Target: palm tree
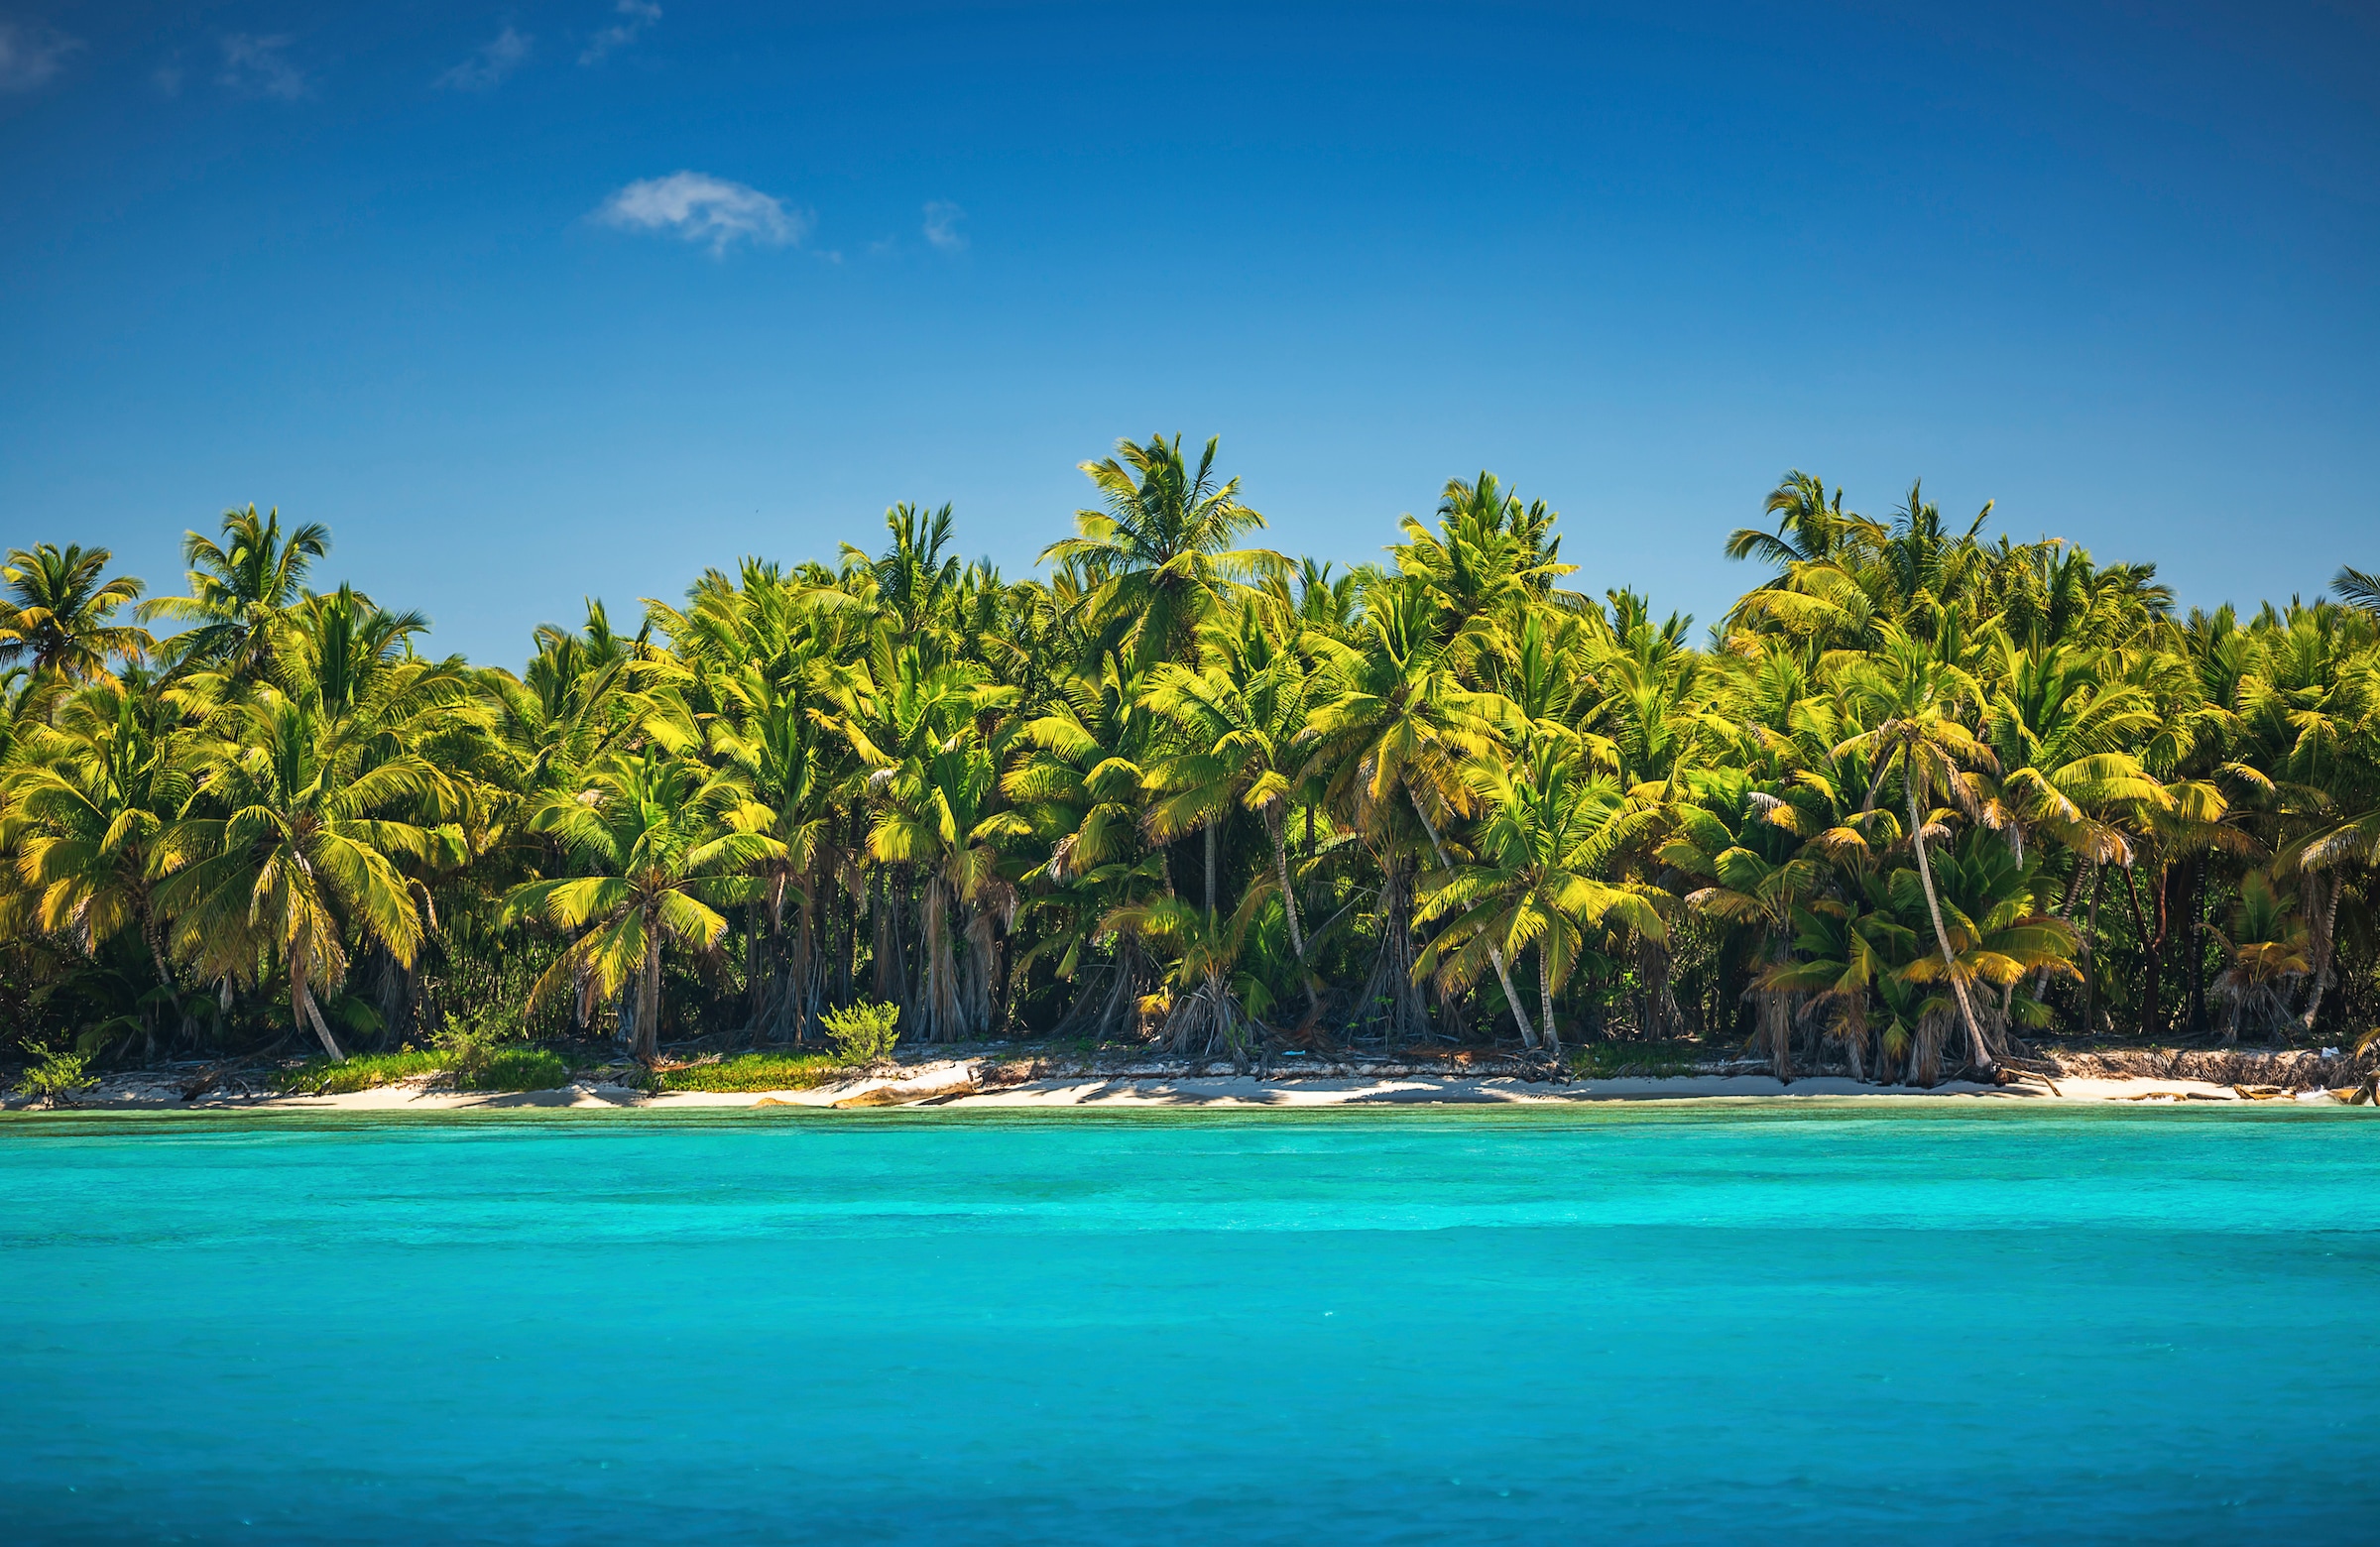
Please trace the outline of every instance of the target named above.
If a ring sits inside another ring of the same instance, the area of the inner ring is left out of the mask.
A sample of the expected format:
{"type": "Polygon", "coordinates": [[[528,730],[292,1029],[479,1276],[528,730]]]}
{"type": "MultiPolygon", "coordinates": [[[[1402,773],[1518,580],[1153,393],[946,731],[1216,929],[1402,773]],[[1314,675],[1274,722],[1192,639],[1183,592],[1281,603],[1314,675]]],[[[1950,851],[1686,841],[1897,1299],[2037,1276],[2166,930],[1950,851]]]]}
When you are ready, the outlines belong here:
{"type": "Polygon", "coordinates": [[[2380,573],[2342,566],[2334,577],[2331,588],[2332,592],[2342,603],[2369,613],[2380,614],[2380,573]]]}
{"type": "Polygon", "coordinates": [[[546,922],[575,936],[531,991],[534,1005],[589,976],[607,998],[635,979],[632,1056],[649,1065],[656,1059],[661,1012],[660,965],[664,942],[708,950],[728,928],[718,908],[753,899],[763,886],[747,872],[783,854],[783,844],[763,830],[774,818],[766,808],[751,810],[734,781],[707,774],[699,764],[648,745],[638,756],[608,759],[581,792],[549,801],[532,821],[533,830],[553,836],[582,874],[526,883],[507,895],[507,916],[546,922]]]}
{"type": "Polygon", "coordinates": [[[916,1020],[926,1041],[954,1040],[991,1031],[993,959],[998,946],[993,926],[1005,889],[991,837],[1000,829],[990,823],[996,781],[992,756],[963,729],[883,771],[883,808],[869,840],[870,855],[881,862],[910,867],[924,882],[920,976],[915,998],[916,1020]],[[962,937],[969,948],[963,963],[957,949],[962,937]]]}
{"type": "Polygon", "coordinates": [[[1149,834],[1163,844],[1195,829],[1205,834],[1206,907],[1216,913],[1216,832],[1236,806],[1259,814],[1269,842],[1293,950],[1301,960],[1306,950],[1289,870],[1285,826],[1299,763],[1294,743],[1306,727],[1314,684],[1295,655],[1277,649],[1266,634],[1256,607],[1241,611],[1239,631],[1213,630],[1205,668],[1195,671],[1168,661],[1156,667],[1146,690],[1146,705],[1179,736],[1184,750],[1160,762],[1150,774],[1151,787],[1164,793],[1142,819],[1149,834]]]}
{"type": "Polygon", "coordinates": [[[1264,1030],[1260,1017],[1270,1007],[1270,993],[1261,974],[1246,970],[1251,932],[1273,884],[1260,880],[1247,891],[1233,913],[1221,916],[1171,896],[1148,897],[1115,908],[1102,922],[1104,928],[1156,943],[1174,952],[1160,996],[1164,1009],[1159,1033],[1173,1051],[1203,1057],[1229,1055],[1238,1069],[1247,1068],[1248,1054],[1264,1030]]]}
{"type": "Polygon", "coordinates": [[[140,661],[155,645],[145,630],[108,623],[116,609],[140,597],[144,583],[131,577],[102,578],[111,554],[108,549],[42,543],[30,549],[12,549],[0,574],[10,599],[0,602],[0,665],[27,659],[38,678],[47,675],[68,683],[106,679],[111,658],[140,661]]]}
{"type": "Polygon", "coordinates": [[[1683,875],[1709,882],[1685,896],[1686,904],[1726,923],[1757,929],[1763,969],[1751,989],[1777,1079],[1790,1081],[1792,928],[1799,911],[1824,886],[1828,873],[1815,844],[1797,842],[1800,813],[1791,805],[1735,776],[1712,791],[1720,803],[1733,802],[1741,817],[1733,826],[1706,805],[1671,803],[1672,836],[1660,848],[1658,857],[1683,875]]]}
{"type": "MultiPolygon", "coordinates": [[[[1549,737],[1530,746],[1518,772],[1493,762],[1478,764],[1468,773],[1476,800],[1487,813],[1472,843],[1476,855],[1425,879],[1416,923],[1447,917],[1448,924],[1423,952],[1415,971],[1436,972],[1453,988],[1466,988],[1497,953],[1537,946],[1540,1030],[1545,1051],[1560,1052],[1553,1000],[1582,960],[1587,930],[1614,919],[1654,939],[1666,939],[1666,925],[1643,892],[1604,881],[1611,859],[1659,821],[1657,813],[1629,802],[1606,775],[1577,782],[1568,747],[1549,737]]],[[[1530,1023],[1515,1011],[1525,1035],[1530,1023]]]]}
{"type": "Polygon", "coordinates": [[[1105,510],[1076,512],[1078,536],[1049,544],[1039,558],[1044,563],[1079,565],[1095,578],[1083,606],[1103,631],[1102,644],[1130,642],[1135,670],[1145,670],[1160,660],[1186,661],[1194,657],[1197,627],[1222,592],[1288,563],[1272,550],[1232,546],[1241,534],[1264,527],[1264,517],[1241,502],[1239,479],[1218,481],[1213,470],[1219,439],[1211,436],[1194,471],[1181,455],[1179,435],[1168,443],[1160,434],[1144,445],[1122,439],[1116,457],[1080,465],[1104,498],[1105,510]]]}
{"type": "Polygon", "coordinates": [[[1991,752],[1957,715],[1981,694],[1964,670],[1937,659],[1929,648],[1895,627],[1887,631],[1883,652],[1856,667],[1850,696],[1874,723],[1832,749],[1837,757],[1854,753],[1866,757],[1874,770],[1867,804],[1890,772],[1899,771],[1908,804],[1909,835],[1935,935],[1970,1044],[1970,1056],[1979,1069],[1992,1070],[1997,1064],[1970,1005],[1965,980],[1956,972],[1956,954],[1935,887],[1927,849],[1929,797],[1938,788],[1962,805],[1974,806],[1976,797],[1964,772],[1969,766],[1996,767],[1991,752]]]}
{"type": "MultiPolygon", "coordinates": [[[[20,879],[40,891],[36,926],[48,932],[71,936],[89,956],[120,930],[131,926],[148,950],[160,988],[179,1018],[180,993],[170,964],[154,889],[168,861],[164,842],[170,825],[189,793],[186,775],[170,755],[174,712],[137,671],[123,679],[103,678],[63,701],[53,725],[34,727],[20,764],[0,774],[0,808],[25,829],[18,846],[20,879]]],[[[155,1016],[143,1015],[150,1052],[155,1048],[155,1016]]]]}
{"type": "MultiPolygon", "coordinates": [[[[1924,883],[1938,879],[1930,873],[1893,872],[1888,889],[1902,913],[1914,917],[1921,900],[1936,921],[1948,916],[1950,949],[1939,960],[1922,954],[1898,970],[1900,978],[1926,989],[1948,980],[1963,1011],[1968,1014],[1978,987],[1996,987],[2007,993],[2016,1015],[2034,1025],[2046,1022],[2046,1008],[2014,996],[2013,989],[2026,975],[2054,973],[2075,978],[2076,937],[2064,921],[2041,911],[2033,896],[2030,869],[1984,833],[1970,830],[1964,842],[1940,856],[1938,884],[1929,895],[1924,883]]],[[[1917,1060],[1922,1067],[1932,1062],[1928,1051],[1917,1060]]]]}
{"type": "Polygon", "coordinates": [[[240,677],[253,676],[264,663],[274,623],[300,597],[311,561],[325,555],[331,542],[326,525],[305,522],[283,534],[277,508],[261,518],[253,504],[223,513],[220,543],[193,531],[185,534],[183,552],[190,592],[187,596],[155,598],[141,605],[141,620],[164,618],[192,625],[174,641],[175,659],[182,666],[213,665],[240,677]]]}
{"type": "Polygon", "coordinates": [[[197,965],[203,977],[254,980],[273,964],[289,979],[295,1027],[301,1036],[309,1024],[333,1061],[345,1057],[318,1009],[319,995],[337,990],[348,968],[350,930],[409,967],[424,936],[416,894],[397,862],[430,857],[436,837],[421,826],[381,813],[434,804],[447,789],[442,774],[417,754],[374,758],[373,725],[335,716],[266,685],[222,710],[185,751],[195,786],[187,812],[170,833],[164,864],[180,866],[157,889],[157,904],[173,917],[175,952],[197,965]]]}
{"type": "MultiPolygon", "coordinates": [[[[1471,799],[1464,773],[1472,761],[1500,757],[1500,725],[1517,717],[1506,700],[1465,687],[1454,666],[1469,651],[1478,622],[1450,634],[1440,629],[1441,603],[1424,582],[1408,579],[1380,584],[1368,601],[1360,647],[1334,647],[1327,655],[1327,679],[1303,740],[1313,749],[1308,766],[1328,773],[1331,801],[1351,816],[1353,825],[1375,834],[1385,879],[1381,967],[1395,996],[1394,1029],[1427,1022],[1410,994],[1414,974],[1393,817],[1398,805],[1409,805],[1427,835],[1441,870],[1451,870],[1451,860],[1431,811],[1465,812],[1471,799]]],[[[1489,938],[1486,948],[1526,1047],[1537,1048],[1538,1035],[1512,984],[1500,941],[1489,938]]]]}
{"type": "Polygon", "coordinates": [[[2225,967],[2217,983],[2217,993],[2231,1004],[2223,1041],[2235,1043],[2244,1018],[2275,1025],[2289,1020],[2282,991],[2290,981],[2309,975],[2308,926],[2297,914],[2296,899],[2282,894],[2262,871],[2249,871],[2242,879],[2227,930],[2215,935],[2225,956],[2225,967]]]}

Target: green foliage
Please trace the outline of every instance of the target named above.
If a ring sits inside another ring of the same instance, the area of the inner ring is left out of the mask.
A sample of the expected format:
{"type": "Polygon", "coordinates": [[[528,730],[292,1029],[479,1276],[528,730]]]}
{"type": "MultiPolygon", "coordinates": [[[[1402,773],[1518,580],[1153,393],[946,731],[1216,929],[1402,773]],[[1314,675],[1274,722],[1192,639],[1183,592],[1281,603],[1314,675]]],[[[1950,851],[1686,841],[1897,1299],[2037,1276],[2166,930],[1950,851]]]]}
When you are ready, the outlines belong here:
{"type": "Polygon", "coordinates": [[[1574,1048],[1566,1055],[1565,1066],[1572,1079],[1667,1078],[1691,1075],[1696,1069],[1696,1056],[1693,1048],[1658,1044],[1634,1044],[1601,1041],[1574,1048]]]}
{"type": "Polygon", "coordinates": [[[497,1049],[476,1059],[469,1068],[457,1067],[453,1071],[457,1089],[475,1092],[520,1092],[559,1088],[569,1082],[570,1066],[559,1055],[542,1048],[517,1046],[497,1049]]]}
{"type": "Polygon", "coordinates": [[[49,1105],[71,1105],[73,1096],[95,1084],[89,1073],[90,1058],[83,1053],[62,1049],[55,1050],[40,1044],[27,1044],[27,1051],[35,1058],[15,1088],[17,1092],[49,1105]]]}
{"type": "Polygon", "coordinates": [[[569,1066],[556,1053],[524,1045],[519,1007],[489,1006],[438,1034],[434,1045],[459,1089],[469,1091],[521,1091],[556,1088],[568,1082],[569,1066]]]}
{"type": "Polygon", "coordinates": [[[891,1058],[898,1039],[899,1006],[864,1003],[825,1013],[823,1022],[836,1059],[846,1066],[866,1066],[891,1058]]]}
{"type": "Polygon", "coordinates": [[[835,1081],[848,1071],[849,1061],[834,1053],[795,1054],[753,1052],[722,1060],[653,1071],[646,1083],[651,1090],[750,1093],[810,1088],[835,1081]]]}
{"type": "MultiPolygon", "coordinates": [[[[825,1017],[834,1054],[668,1071],[662,1088],[793,1084],[814,1066],[881,1062],[897,1045],[1020,1035],[1247,1056],[1259,1045],[1527,1043],[1556,1054],[1587,1025],[1626,1048],[1762,1046],[1781,1075],[1815,1064],[1926,1081],[2017,1052],[2020,1032],[2345,1039],[2380,1011],[2380,623],[2369,571],[2342,569],[2334,602],[2182,616],[2150,567],[1954,523],[1914,485],[1890,517],[1861,516],[1814,476],[1790,473],[1725,553],[1767,566],[1707,637],[1630,590],[1572,591],[1553,511],[1487,474],[1447,482],[1432,519],[1405,518],[1384,560],[1347,574],[1245,544],[1263,525],[1208,444],[1154,437],[1084,465],[1096,497],[1029,578],[965,563],[948,508],[889,511],[885,548],[716,570],[621,629],[593,602],[579,628],[539,627],[520,673],[421,654],[422,618],[314,578],[330,534],[244,508],[183,544],[187,586],[135,612],[184,626],[161,645],[121,617],[148,592],[95,549],[43,542],[0,565],[0,1036],[106,1058],[322,1047],[290,1088],[348,1089],[439,1071],[470,1089],[557,1084],[564,1059],[536,1046],[616,1037],[653,1069],[667,1039],[782,1040],[825,1017]],[[344,1044],[415,1049],[338,1062],[344,1044]]],[[[1588,1066],[1661,1064],[1596,1044],[1588,1066]]]]}
{"type": "Polygon", "coordinates": [[[275,1089],[288,1094],[326,1095],[348,1094],[433,1075],[448,1069],[451,1060],[444,1051],[430,1049],[406,1049],[394,1052],[354,1055],[338,1063],[320,1055],[274,1075],[275,1089]]]}

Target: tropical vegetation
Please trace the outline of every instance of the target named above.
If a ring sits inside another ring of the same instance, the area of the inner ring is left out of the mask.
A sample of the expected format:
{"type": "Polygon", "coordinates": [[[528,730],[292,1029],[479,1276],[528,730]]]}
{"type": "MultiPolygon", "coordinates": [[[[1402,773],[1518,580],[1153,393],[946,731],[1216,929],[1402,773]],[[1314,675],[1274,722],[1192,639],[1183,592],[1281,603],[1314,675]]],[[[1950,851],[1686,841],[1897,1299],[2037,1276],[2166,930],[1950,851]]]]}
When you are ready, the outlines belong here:
{"type": "Polygon", "coordinates": [[[1233,1061],[1328,1046],[1507,1046],[1524,1055],[1656,1064],[1682,1044],[1895,1082],[1992,1069],[2044,1036],[2355,1039],[2380,1014],[2374,878],[2380,863],[2380,590],[2367,572],[2341,569],[2330,600],[2183,612],[2150,566],[1950,521],[1917,484],[1889,516],[1861,516],[1816,476],[1791,472],[1725,547],[1752,584],[1704,636],[1626,588],[1592,589],[1552,511],[1486,475],[1450,481],[1429,519],[1404,518],[1383,557],[1347,570],[1254,545],[1265,522],[1205,448],[1155,436],[1084,466],[1095,500],[1022,579],[957,558],[951,509],[894,506],[878,544],[791,565],[750,557],[617,629],[600,603],[575,627],[539,627],[519,670],[428,654],[425,618],[314,578],[332,535],[246,507],[186,540],[182,592],[155,598],[99,548],[45,543],[9,552],[0,590],[0,1037],[66,1090],[92,1065],[244,1053],[389,1056],[487,1037],[616,1044],[651,1065],[690,1039],[779,1063],[836,1041],[911,1047],[1027,1037],[1136,1042],[1233,1061]]]}

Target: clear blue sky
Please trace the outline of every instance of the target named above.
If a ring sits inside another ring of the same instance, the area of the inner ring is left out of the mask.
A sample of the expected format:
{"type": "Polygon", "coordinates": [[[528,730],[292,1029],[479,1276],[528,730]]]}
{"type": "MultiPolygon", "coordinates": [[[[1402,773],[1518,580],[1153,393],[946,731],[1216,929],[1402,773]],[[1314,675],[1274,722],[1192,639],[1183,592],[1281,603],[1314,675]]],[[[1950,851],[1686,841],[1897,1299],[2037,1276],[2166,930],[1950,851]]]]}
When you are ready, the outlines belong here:
{"type": "Polygon", "coordinates": [[[537,621],[575,621],[581,595],[675,597],[703,566],[879,544],[886,504],[955,501],[964,549],[1021,572],[1086,496],[1075,465],[1125,434],[1215,433],[1280,547],[1351,561],[1369,556],[1452,476],[1487,468],[1561,509],[1584,585],[1633,584],[1708,621],[1752,577],[1718,551],[1787,467],[1817,470],[1879,515],[1918,477],[1955,514],[1993,498],[2005,529],[2158,561],[2189,603],[2320,592],[2338,563],[2379,564],[2380,26],[2368,7],[1800,7],[944,5],[737,6],[681,0],[378,6],[0,0],[0,542],[98,541],[159,590],[178,582],[178,536],[250,499],[335,529],[329,572],[434,617],[436,646],[517,663],[537,621]]]}

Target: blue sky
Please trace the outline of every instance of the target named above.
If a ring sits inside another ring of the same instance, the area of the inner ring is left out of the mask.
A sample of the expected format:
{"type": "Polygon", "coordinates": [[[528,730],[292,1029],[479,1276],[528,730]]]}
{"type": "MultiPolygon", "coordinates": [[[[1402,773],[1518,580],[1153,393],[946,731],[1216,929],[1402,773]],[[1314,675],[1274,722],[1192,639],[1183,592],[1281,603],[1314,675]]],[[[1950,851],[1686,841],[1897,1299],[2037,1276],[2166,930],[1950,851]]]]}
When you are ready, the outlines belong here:
{"type": "Polygon", "coordinates": [[[2374,450],[2380,419],[2380,25],[2365,7],[1903,7],[733,5],[657,0],[358,7],[0,1],[0,542],[98,541],[158,589],[178,581],[178,536],[248,500],[334,527],[333,576],[433,616],[436,646],[514,663],[537,621],[575,621],[582,595],[675,597],[703,566],[877,545],[892,501],[955,502],[964,548],[1020,573],[1086,498],[1075,464],[1126,434],[1216,433],[1279,547],[1360,561],[1452,476],[1487,468],[1559,508],[1582,585],[1631,584],[1708,621],[1754,576],[1718,552],[1787,467],[1816,470],[1881,515],[1918,475],[1946,509],[2158,562],[2190,603],[2319,592],[2338,563],[2380,564],[2374,450]]]}

